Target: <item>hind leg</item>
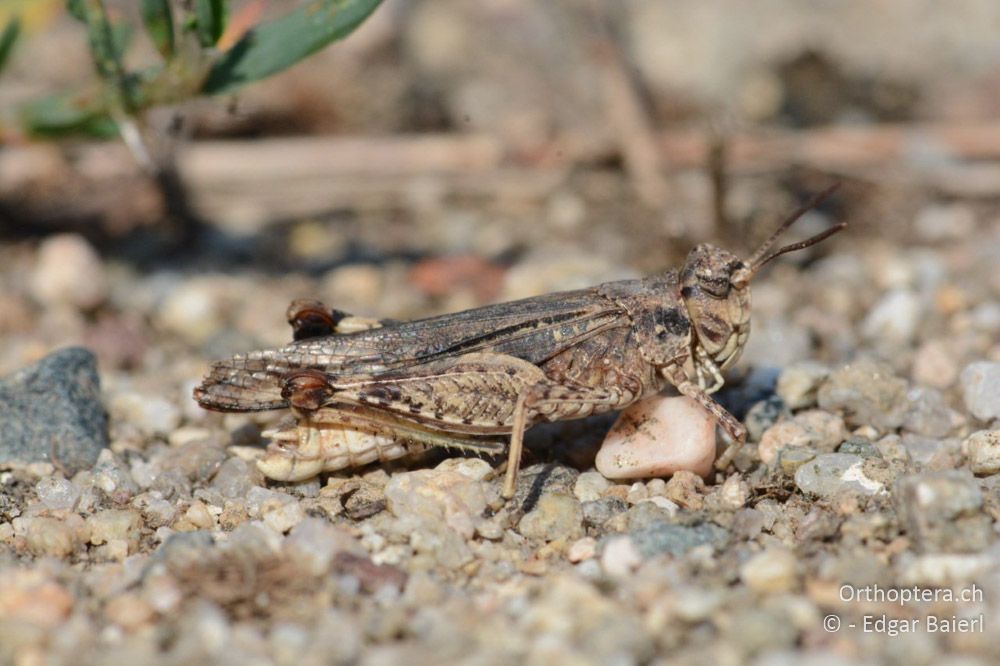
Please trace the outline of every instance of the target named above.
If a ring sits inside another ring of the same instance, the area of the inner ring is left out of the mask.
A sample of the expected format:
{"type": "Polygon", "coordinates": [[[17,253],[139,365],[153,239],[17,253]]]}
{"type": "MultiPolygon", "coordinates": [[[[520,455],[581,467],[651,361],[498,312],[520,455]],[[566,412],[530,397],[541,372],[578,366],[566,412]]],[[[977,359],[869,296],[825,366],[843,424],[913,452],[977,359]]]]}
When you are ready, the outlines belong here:
{"type": "Polygon", "coordinates": [[[635,400],[637,391],[631,388],[636,382],[625,381],[622,386],[608,387],[569,386],[544,380],[529,387],[520,393],[515,404],[507,466],[502,495],[506,499],[512,498],[516,492],[517,477],[523,446],[524,433],[528,426],[540,420],[555,421],[583,418],[595,414],[622,408],[635,400]]]}

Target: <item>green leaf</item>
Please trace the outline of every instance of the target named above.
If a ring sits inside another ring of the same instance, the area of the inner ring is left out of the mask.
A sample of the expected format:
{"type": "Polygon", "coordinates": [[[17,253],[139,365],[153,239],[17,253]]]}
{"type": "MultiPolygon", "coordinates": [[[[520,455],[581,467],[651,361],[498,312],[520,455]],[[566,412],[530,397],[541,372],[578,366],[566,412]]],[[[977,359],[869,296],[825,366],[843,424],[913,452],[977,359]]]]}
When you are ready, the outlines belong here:
{"type": "Polygon", "coordinates": [[[132,26],[123,21],[108,22],[101,17],[89,24],[88,36],[90,50],[99,74],[104,78],[111,79],[119,73],[123,56],[131,37],[132,31],[132,26]]]}
{"type": "Polygon", "coordinates": [[[74,134],[83,134],[95,137],[108,138],[117,136],[117,127],[108,114],[102,99],[98,96],[76,93],[60,93],[30,102],[20,109],[23,125],[29,134],[36,136],[53,137],[74,134]]]}
{"type": "Polygon", "coordinates": [[[20,27],[20,20],[15,15],[7,24],[0,36],[0,71],[2,71],[9,57],[19,33],[20,27]]]}
{"type": "Polygon", "coordinates": [[[66,7],[69,14],[79,21],[84,23],[88,23],[87,8],[86,0],[66,0],[66,7]]]}
{"type": "Polygon", "coordinates": [[[195,0],[196,31],[200,42],[206,48],[214,46],[218,41],[224,31],[228,10],[228,3],[224,0],[195,0]]]}
{"type": "Polygon", "coordinates": [[[272,22],[259,25],[249,31],[213,65],[201,91],[207,94],[228,93],[248,83],[259,80],[293,65],[331,43],[351,33],[381,4],[382,0],[313,0],[306,5],[272,22]]]}
{"type": "Polygon", "coordinates": [[[174,30],[169,0],[141,0],[141,13],[147,31],[153,43],[163,58],[168,59],[172,57],[175,45],[174,38],[174,30]]]}

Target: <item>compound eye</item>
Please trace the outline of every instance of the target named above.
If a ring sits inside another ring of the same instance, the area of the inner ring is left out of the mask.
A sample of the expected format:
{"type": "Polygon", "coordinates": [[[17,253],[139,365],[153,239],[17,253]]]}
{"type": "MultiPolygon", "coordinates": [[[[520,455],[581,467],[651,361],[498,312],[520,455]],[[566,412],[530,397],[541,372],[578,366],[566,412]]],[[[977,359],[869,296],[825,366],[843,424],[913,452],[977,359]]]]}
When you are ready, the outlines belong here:
{"type": "Polygon", "coordinates": [[[730,291],[731,285],[730,281],[724,277],[713,277],[703,276],[699,278],[699,285],[703,291],[713,298],[720,299],[724,299],[728,297],[730,291]]]}

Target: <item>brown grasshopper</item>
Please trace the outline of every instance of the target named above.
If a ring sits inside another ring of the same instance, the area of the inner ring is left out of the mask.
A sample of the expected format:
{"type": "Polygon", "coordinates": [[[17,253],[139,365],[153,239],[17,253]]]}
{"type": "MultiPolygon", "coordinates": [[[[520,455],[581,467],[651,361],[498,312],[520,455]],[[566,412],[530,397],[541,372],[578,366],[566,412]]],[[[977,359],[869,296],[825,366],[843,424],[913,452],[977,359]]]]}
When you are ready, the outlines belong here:
{"type": "Polygon", "coordinates": [[[307,478],[324,471],[396,458],[432,445],[496,453],[505,450],[500,436],[510,436],[503,496],[513,497],[525,429],[536,422],[575,419],[623,408],[668,386],[702,404],[736,442],[745,442],[746,428],[709,396],[723,385],[722,371],[737,360],[748,338],[750,323],[750,280],[765,264],[782,254],[816,244],[847,226],[843,222],[804,241],[770,251],[780,234],[835,188],[828,189],[790,216],[747,261],[709,244],[696,245],[681,268],[643,279],[616,281],[581,290],[561,292],[408,322],[363,320],[309,301],[294,301],[288,312],[296,341],[289,346],[241,354],[215,364],[193,395],[203,408],[222,411],[255,411],[291,408],[298,426],[279,432],[261,466],[266,475],[283,480],[307,478]]]}

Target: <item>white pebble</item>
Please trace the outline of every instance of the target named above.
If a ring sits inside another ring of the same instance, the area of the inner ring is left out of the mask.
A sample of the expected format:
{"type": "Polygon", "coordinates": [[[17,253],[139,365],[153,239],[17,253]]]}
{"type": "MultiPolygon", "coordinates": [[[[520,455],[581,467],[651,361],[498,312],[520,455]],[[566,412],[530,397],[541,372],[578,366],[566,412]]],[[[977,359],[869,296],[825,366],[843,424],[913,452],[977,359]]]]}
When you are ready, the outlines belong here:
{"type": "Polygon", "coordinates": [[[715,454],[715,419],[692,399],[685,397],[664,398],[657,396],[639,402],[623,411],[607,435],[596,458],[596,469],[608,479],[644,478],[669,475],[680,470],[687,470],[706,477],[712,470],[715,454]]]}
{"type": "Polygon", "coordinates": [[[620,536],[611,539],[607,542],[601,557],[602,568],[607,575],[617,578],[626,578],[642,563],[642,558],[629,536],[620,536]]]}
{"type": "Polygon", "coordinates": [[[223,309],[221,295],[215,284],[206,281],[192,280],[178,285],[167,297],[157,313],[157,323],[163,328],[180,336],[191,344],[201,344],[222,327],[221,313],[223,309]]]}
{"type": "Polygon", "coordinates": [[[949,587],[970,582],[978,579],[995,566],[995,558],[988,554],[971,554],[933,553],[918,556],[901,562],[900,583],[904,585],[915,585],[925,587],[949,587]]]}
{"type": "Polygon", "coordinates": [[[574,485],[573,491],[575,496],[580,502],[593,501],[601,498],[609,486],[610,488],[610,483],[603,475],[598,472],[591,472],[587,471],[580,474],[574,485]]]}
{"type": "Polygon", "coordinates": [[[910,342],[915,335],[923,309],[920,299],[913,292],[903,289],[896,289],[885,294],[871,309],[861,325],[862,332],[866,338],[873,340],[884,340],[888,342],[901,344],[910,342]]]}
{"type": "Polygon", "coordinates": [[[450,458],[441,462],[435,469],[440,470],[447,470],[459,473],[468,478],[477,481],[483,481],[494,473],[493,467],[485,460],[478,458],[450,458]]]}
{"type": "Polygon", "coordinates": [[[69,305],[81,310],[90,310],[104,302],[108,294],[108,280],[99,256],[84,238],[76,234],[58,234],[48,238],[40,245],[36,266],[31,276],[31,290],[34,297],[44,305],[69,305]]]}
{"type": "Polygon", "coordinates": [[[180,424],[181,416],[179,408],[171,402],[161,397],[153,395],[145,395],[129,391],[115,395],[111,400],[111,411],[121,420],[134,424],[145,434],[149,436],[166,436],[180,424]]]}
{"type": "Polygon", "coordinates": [[[71,481],[57,477],[44,477],[36,484],[35,489],[41,502],[49,509],[62,510],[73,510],[80,496],[80,491],[71,481]]]}
{"type": "Polygon", "coordinates": [[[990,475],[1000,472],[1000,430],[980,430],[968,436],[963,445],[967,455],[971,471],[975,474],[990,475]]]}
{"type": "Polygon", "coordinates": [[[758,592],[787,592],[795,587],[797,579],[797,563],[794,554],[783,548],[772,548],[756,555],[746,562],[740,568],[740,577],[747,586],[758,592]]]}
{"type": "Polygon", "coordinates": [[[664,496],[657,495],[640,500],[635,504],[650,503],[666,511],[668,515],[672,517],[677,514],[680,509],[679,505],[664,496]]]}
{"type": "Polygon", "coordinates": [[[976,418],[984,421],[1000,417],[1000,363],[984,361],[970,363],[962,372],[960,377],[965,405],[976,418]]]}

